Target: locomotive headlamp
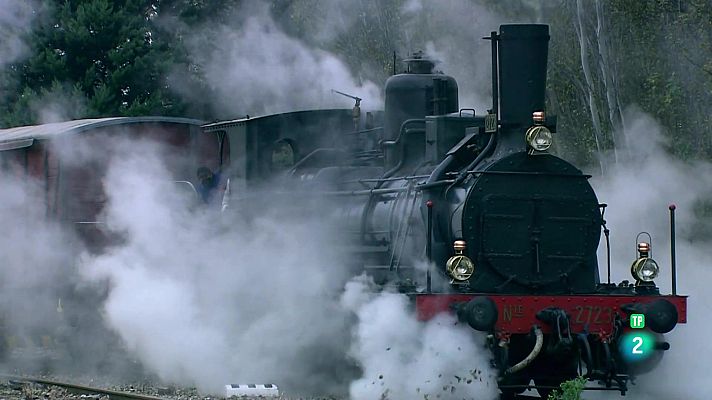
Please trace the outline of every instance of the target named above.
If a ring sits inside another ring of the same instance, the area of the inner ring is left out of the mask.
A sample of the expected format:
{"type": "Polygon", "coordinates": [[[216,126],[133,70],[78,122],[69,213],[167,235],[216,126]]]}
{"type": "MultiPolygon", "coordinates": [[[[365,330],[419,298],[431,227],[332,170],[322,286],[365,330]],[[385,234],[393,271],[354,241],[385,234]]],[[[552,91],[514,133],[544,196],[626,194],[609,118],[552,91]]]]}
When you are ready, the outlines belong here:
{"type": "Polygon", "coordinates": [[[455,251],[455,255],[449,258],[446,264],[447,273],[452,277],[454,281],[463,282],[468,280],[474,272],[474,263],[466,256],[463,253],[466,247],[466,242],[463,240],[458,240],[454,242],[453,247],[455,251]]]}
{"type": "Polygon", "coordinates": [[[647,282],[651,282],[658,276],[659,272],[659,265],[651,258],[648,257],[644,258],[640,258],[633,263],[631,270],[634,278],[640,281],[647,282]]]}
{"type": "Polygon", "coordinates": [[[549,129],[542,125],[536,125],[529,128],[526,133],[525,137],[526,141],[532,150],[536,151],[541,152],[545,151],[549,149],[552,143],[552,135],[549,129]]]}
{"type": "Polygon", "coordinates": [[[651,247],[649,243],[643,242],[637,243],[637,248],[639,255],[637,260],[631,265],[631,273],[636,280],[640,282],[652,282],[659,274],[659,266],[650,256],[650,251],[651,247]]]}

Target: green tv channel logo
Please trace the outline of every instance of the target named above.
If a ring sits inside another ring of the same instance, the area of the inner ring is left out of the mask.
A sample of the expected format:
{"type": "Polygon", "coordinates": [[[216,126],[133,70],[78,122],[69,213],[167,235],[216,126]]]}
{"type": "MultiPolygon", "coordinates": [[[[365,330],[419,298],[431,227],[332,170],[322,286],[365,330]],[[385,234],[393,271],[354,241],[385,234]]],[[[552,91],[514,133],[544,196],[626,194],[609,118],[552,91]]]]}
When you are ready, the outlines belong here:
{"type": "Polygon", "coordinates": [[[643,314],[631,314],[630,319],[630,327],[634,329],[641,329],[645,327],[645,315],[643,314]]]}

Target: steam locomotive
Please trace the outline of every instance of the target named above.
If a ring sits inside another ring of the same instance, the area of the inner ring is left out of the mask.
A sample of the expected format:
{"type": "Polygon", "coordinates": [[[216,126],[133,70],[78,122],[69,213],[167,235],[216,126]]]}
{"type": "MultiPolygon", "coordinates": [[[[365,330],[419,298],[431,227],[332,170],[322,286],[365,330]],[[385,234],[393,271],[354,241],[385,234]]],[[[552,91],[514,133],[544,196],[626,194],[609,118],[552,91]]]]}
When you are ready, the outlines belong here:
{"type": "MultiPolygon", "coordinates": [[[[221,164],[230,177],[228,193],[244,193],[263,186],[269,177],[282,179],[278,187],[333,199],[339,224],[350,237],[355,262],[381,283],[392,285],[413,297],[419,318],[426,320],[441,312],[453,312],[473,329],[486,333],[497,369],[503,398],[512,398],[528,388],[536,388],[543,397],[562,382],[580,375],[625,394],[630,377],[651,370],[669,347],[662,335],[686,320],[686,297],[676,295],[673,268],[673,295],[661,295],[655,281],[661,269],[650,256],[650,243],[638,242],[639,256],[630,270],[636,283],[600,283],[597,253],[602,231],[609,237],[604,218],[605,204],[600,204],[587,176],[570,163],[549,153],[557,120],[544,112],[549,33],[548,25],[508,24],[491,34],[493,107],[483,115],[459,107],[456,79],[434,71],[435,63],[419,53],[406,60],[407,70],[388,79],[385,88],[385,112],[361,113],[359,97],[353,110],[304,111],[205,124],[203,132],[216,135],[220,144],[221,164]],[[646,320],[645,334],[631,335],[631,318],[646,320]],[[648,342],[645,354],[639,351],[643,338],[648,342]],[[221,155],[230,154],[229,165],[221,155]]],[[[235,207],[245,209],[250,201],[235,207]]]]}
{"type": "Polygon", "coordinates": [[[607,282],[601,282],[597,253],[602,233],[608,245],[608,232],[604,217],[606,205],[600,203],[585,174],[570,163],[549,153],[557,120],[544,112],[549,33],[547,25],[503,25],[489,36],[492,52],[492,107],[483,115],[459,106],[456,79],[435,71],[435,63],[418,53],[406,60],[406,70],[385,82],[385,111],[361,113],[359,97],[353,109],[309,110],[202,124],[194,120],[155,118],[89,120],[0,131],[0,166],[30,176],[45,177],[48,214],[68,218],[83,227],[97,216],[104,201],[100,183],[104,167],[90,168],[96,175],[84,187],[71,182],[86,182],[83,166],[65,165],[62,175],[76,178],[57,181],[58,158],[47,141],[109,137],[114,128],[131,129],[137,136],[163,136],[183,158],[175,169],[176,180],[191,187],[198,185],[192,172],[196,163],[219,171],[228,179],[222,206],[258,215],[268,189],[271,199],[281,194],[307,196],[320,201],[298,203],[301,212],[311,204],[340,227],[353,269],[366,271],[376,281],[412,296],[418,316],[425,321],[442,312],[452,312],[473,329],[485,333],[496,366],[503,398],[512,398],[532,385],[544,397],[563,381],[582,375],[624,395],[631,377],[655,368],[669,346],[662,336],[686,321],[686,297],[676,295],[674,253],[674,206],[671,213],[673,295],[661,295],[655,281],[661,269],[651,257],[650,242],[640,241],[631,271],[635,282],[610,283],[610,260],[607,282]]]}

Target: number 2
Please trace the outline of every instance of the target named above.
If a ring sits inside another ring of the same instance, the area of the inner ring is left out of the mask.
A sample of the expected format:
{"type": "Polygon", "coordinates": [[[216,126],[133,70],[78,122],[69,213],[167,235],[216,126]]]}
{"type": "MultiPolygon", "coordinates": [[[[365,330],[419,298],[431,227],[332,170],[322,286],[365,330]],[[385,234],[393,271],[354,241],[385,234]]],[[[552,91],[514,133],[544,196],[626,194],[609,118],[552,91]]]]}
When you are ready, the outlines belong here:
{"type": "Polygon", "coordinates": [[[633,342],[636,343],[637,341],[637,343],[633,348],[632,350],[632,354],[643,354],[643,351],[639,349],[642,345],[643,343],[643,339],[640,337],[637,336],[633,338],[633,342]]]}

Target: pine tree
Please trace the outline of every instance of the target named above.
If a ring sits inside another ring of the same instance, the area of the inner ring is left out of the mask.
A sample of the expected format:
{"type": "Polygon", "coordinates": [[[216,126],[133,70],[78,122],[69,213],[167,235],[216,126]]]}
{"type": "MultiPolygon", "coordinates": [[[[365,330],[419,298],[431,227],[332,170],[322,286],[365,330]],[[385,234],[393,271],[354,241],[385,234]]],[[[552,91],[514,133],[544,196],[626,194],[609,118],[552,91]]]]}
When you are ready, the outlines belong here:
{"type": "Polygon", "coordinates": [[[10,66],[3,75],[7,86],[16,91],[4,99],[4,114],[1,118],[4,125],[39,123],[54,119],[127,115],[180,115],[183,111],[181,100],[171,92],[167,78],[173,65],[172,47],[167,43],[158,42],[153,39],[159,0],[68,0],[63,2],[44,1],[40,6],[46,16],[31,37],[32,56],[19,65],[10,66]],[[42,111],[49,107],[55,111],[52,116],[42,111]],[[61,104],[72,105],[62,110],[61,104]]]}

